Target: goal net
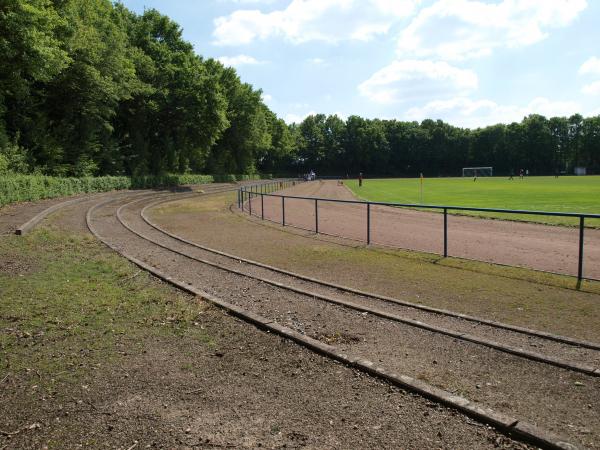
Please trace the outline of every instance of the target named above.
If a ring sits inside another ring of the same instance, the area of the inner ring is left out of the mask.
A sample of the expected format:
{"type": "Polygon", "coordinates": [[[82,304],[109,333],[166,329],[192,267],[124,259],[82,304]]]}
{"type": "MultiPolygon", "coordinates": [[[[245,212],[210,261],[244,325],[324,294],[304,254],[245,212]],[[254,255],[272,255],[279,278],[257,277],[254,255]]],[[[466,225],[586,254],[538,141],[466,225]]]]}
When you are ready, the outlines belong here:
{"type": "Polygon", "coordinates": [[[486,176],[489,177],[493,176],[493,167],[471,167],[467,168],[462,168],[462,177],[482,177],[486,176]]]}

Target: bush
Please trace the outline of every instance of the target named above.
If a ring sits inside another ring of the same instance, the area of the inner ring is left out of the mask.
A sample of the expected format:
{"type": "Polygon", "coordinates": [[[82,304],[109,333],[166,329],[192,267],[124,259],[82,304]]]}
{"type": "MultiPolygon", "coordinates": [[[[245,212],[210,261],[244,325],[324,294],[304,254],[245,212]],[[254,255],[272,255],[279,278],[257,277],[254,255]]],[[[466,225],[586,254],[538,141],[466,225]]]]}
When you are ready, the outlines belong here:
{"type": "Polygon", "coordinates": [[[2,175],[6,173],[8,171],[9,163],[8,159],[1,153],[0,154],[0,175],[2,175]]]}
{"type": "Polygon", "coordinates": [[[268,179],[272,179],[272,174],[261,174],[244,175],[222,174],[219,175],[214,175],[214,182],[231,182],[244,181],[255,180],[268,179]]]}
{"type": "Polygon", "coordinates": [[[106,192],[112,190],[135,189],[143,189],[196,184],[206,184],[214,182],[230,182],[271,178],[269,175],[219,175],[171,174],[156,176],[151,175],[131,177],[119,176],[91,177],[56,177],[37,175],[26,175],[10,174],[2,175],[0,170],[0,206],[19,201],[33,201],[48,198],[61,197],[84,193],[106,192]]]}

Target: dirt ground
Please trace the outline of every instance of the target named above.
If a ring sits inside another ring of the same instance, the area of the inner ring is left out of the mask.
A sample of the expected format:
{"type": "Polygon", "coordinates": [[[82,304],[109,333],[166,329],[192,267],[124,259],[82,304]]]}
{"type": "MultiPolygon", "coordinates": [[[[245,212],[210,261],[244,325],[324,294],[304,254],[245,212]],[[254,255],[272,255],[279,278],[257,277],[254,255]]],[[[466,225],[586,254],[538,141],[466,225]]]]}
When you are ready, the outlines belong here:
{"type": "MultiPolygon", "coordinates": [[[[575,228],[561,227],[509,221],[482,219],[463,216],[448,215],[448,255],[453,256],[573,275],[577,275],[579,229],[575,228]]],[[[372,206],[371,211],[371,243],[439,254],[443,253],[443,214],[379,206],[372,206]]],[[[366,242],[367,218],[366,206],[362,205],[320,202],[318,208],[320,232],[358,240],[366,242]]],[[[352,200],[357,200],[346,187],[337,185],[337,181],[317,181],[302,184],[284,191],[287,195],[352,200]]],[[[286,199],[285,219],[287,224],[315,231],[315,201],[308,200],[286,199]]],[[[585,229],[584,275],[600,280],[600,229],[585,229]]],[[[264,197],[265,218],[279,223],[282,218],[281,198],[264,197]]],[[[260,197],[253,201],[253,214],[261,215],[260,197]]]]}
{"type": "Polygon", "coordinates": [[[24,202],[7,205],[0,207],[0,234],[9,234],[14,233],[17,228],[22,225],[35,215],[52,206],[68,200],[80,198],[84,196],[83,195],[64,198],[59,198],[47,199],[34,202],[24,202]]]}
{"type": "MultiPolygon", "coordinates": [[[[155,246],[137,236],[122,231],[122,226],[110,212],[119,207],[119,201],[95,212],[93,219],[101,236],[125,253],[141,260],[174,277],[182,283],[201,288],[211,294],[315,338],[322,339],[353,355],[371,360],[391,370],[417,378],[470,399],[478,401],[502,413],[513,415],[593,448],[600,429],[595,408],[599,391],[597,379],[495,351],[430,332],[426,332],[337,306],[330,305],[310,296],[293,293],[236,274],[226,273],[155,246]],[[576,408],[572,405],[584,405],[576,408]]],[[[150,232],[133,209],[122,216],[132,227],[150,232]]],[[[236,234],[226,230],[219,217],[211,216],[220,236],[231,240],[236,234]]],[[[280,253],[286,250],[287,237],[283,234],[272,242],[280,253]]],[[[208,215],[211,204],[205,204],[203,199],[198,199],[201,210],[197,217],[208,215]]],[[[197,220],[190,220],[187,224],[202,233],[208,233],[197,220]]],[[[171,218],[172,222],[179,223],[177,219],[171,218]]]]}
{"type": "MultiPolygon", "coordinates": [[[[93,240],[86,234],[82,218],[95,199],[74,205],[45,221],[41,230],[24,237],[1,236],[2,255],[20,261],[19,270],[0,272],[0,338],[0,449],[79,448],[357,448],[527,448],[522,445],[451,410],[382,383],[230,317],[207,304],[180,293],[133,267],[93,240]],[[132,302],[132,293],[149,290],[150,296],[145,302],[132,302]],[[72,272],[82,269],[82,279],[75,289],[72,272]],[[73,301],[56,301],[58,293],[73,301]]],[[[18,208],[23,217],[30,215],[24,205],[18,208]]]]}

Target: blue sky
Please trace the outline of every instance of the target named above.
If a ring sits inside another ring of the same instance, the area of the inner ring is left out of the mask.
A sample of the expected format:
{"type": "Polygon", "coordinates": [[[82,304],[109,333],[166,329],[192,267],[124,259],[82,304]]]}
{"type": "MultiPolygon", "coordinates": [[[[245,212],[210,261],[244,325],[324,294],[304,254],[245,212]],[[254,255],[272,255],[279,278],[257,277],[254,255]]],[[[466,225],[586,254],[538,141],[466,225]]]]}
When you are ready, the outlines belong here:
{"type": "Polygon", "coordinates": [[[311,113],[337,114],[343,118],[353,115],[405,120],[441,119],[455,125],[473,128],[501,122],[519,121],[529,113],[566,116],[579,112],[585,116],[600,115],[600,0],[212,0],[122,0],[125,5],[138,13],[153,7],[182,25],[184,36],[202,56],[220,59],[224,64],[235,66],[242,79],[263,90],[265,101],[272,110],[288,122],[299,121],[311,113]]]}

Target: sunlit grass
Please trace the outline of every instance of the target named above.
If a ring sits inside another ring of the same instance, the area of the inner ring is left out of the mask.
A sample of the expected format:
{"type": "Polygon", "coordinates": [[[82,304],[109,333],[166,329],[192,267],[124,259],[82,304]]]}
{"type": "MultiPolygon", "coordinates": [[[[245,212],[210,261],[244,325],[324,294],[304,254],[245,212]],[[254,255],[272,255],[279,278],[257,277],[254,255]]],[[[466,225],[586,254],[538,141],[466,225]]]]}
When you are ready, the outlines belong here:
{"type": "MultiPolygon", "coordinates": [[[[600,176],[576,177],[526,177],[522,179],[515,177],[512,181],[505,177],[479,177],[476,182],[471,178],[425,178],[422,183],[423,189],[422,203],[429,205],[445,205],[500,209],[533,210],[549,212],[559,212],[600,214],[600,176]]],[[[421,204],[421,180],[417,178],[410,179],[371,179],[364,180],[363,186],[359,188],[357,180],[348,180],[346,184],[361,199],[372,201],[400,203],[421,204]]],[[[578,225],[578,218],[521,215],[494,213],[475,213],[459,212],[463,214],[473,214],[479,216],[513,220],[531,221],[550,224],[571,225],[578,225]]],[[[600,219],[587,219],[586,226],[600,227],[600,219]]]]}

